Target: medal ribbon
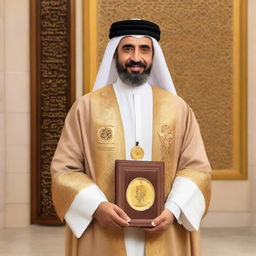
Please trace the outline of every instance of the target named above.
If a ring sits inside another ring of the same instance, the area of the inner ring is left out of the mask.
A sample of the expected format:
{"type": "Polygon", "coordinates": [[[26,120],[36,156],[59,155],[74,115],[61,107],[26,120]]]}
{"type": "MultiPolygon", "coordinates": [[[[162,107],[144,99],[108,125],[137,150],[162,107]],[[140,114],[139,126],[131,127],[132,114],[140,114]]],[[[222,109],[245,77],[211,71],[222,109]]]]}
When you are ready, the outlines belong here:
{"type": "Polygon", "coordinates": [[[141,95],[139,94],[134,94],[134,100],[135,116],[135,138],[136,146],[138,146],[141,140],[141,126],[142,128],[141,122],[142,120],[140,104],[140,99],[141,95]]]}

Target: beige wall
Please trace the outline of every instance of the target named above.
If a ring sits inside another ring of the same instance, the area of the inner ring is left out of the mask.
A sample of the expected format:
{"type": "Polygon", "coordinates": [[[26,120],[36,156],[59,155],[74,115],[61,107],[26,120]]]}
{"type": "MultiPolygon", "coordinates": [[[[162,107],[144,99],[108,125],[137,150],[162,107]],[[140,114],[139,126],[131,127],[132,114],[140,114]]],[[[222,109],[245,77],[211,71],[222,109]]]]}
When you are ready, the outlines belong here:
{"type": "Polygon", "coordinates": [[[256,102],[255,98],[256,94],[256,71],[255,73],[256,67],[256,33],[255,29],[256,25],[256,19],[255,15],[256,11],[256,1],[250,0],[249,3],[248,13],[249,17],[248,21],[249,29],[249,33],[248,37],[249,37],[248,49],[249,55],[248,66],[249,88],[248,92],[249,98],[249,109],[248,113],[249,123],[249,128],[248,132],[249,138],[249,149],[248,147],[249,155],[249,177],[251,189],[250,190],[251,200],[252,218],[252,222],[255,227],[256,225],[256,133],[255,135],[256,127],[256,116],[255,112],[256,108],[256,102]]]}
{"type": "Polygon", "coordinates": [[[0,226],[24,226],[29,224],[29,217],[30,199],[29,190],[30,184],[29,179],[30,175],[29,158],[29,120],[30,116],[29,101],[29,4],[29,0],[0,0],[0,30],[1,34],[0,39],[0,82],[1,86],[0,109],[0,123],[1,127],[0,131],[0,159],[1,163],[0,168],[0,176],[1,180],[0,189],[0,215],[0,226]]]}
{"type": "Polygon", "coordinates": [[[4,123],[5,117],[4,96],[4,39],[3,41],[4,35],[4,14],[3,7],[4,1],[0,0],[0,228],[4,226],[4,185],[5,157],[5,128],[4,123]]]}
{"type": "MultiPolygon", "coordinates": [[[[29,0],[0,0],[0,227],[25,226],[29,224],[30,194],[29,188],[30,184],[29,129],[30,112],[29,107],[29,0]]],[[[249,179],[246,181],[214,181],[213,186],[212,201],[209,214],[205,219],[203,223],[204,226],[247,226],[253,224],[256,226],[256,156],[256,117],[255,113],[256,105],[255,97],[256,93],[256,33],[254,32],[256,25],[256,20],[252,13],[256,13],[256,1],[249,0],[249,40],[248,44],[249,48],[249,70],[248,74],[249,88],[248,87],[249,95],[249,128],[248,132],[249,138],[249,179]]],[[[81,95],[81,57],[78,61],[80,67],[77,72],[79,78],[80,84],[77,95],[81,95]]],[[[81,23],[77,26],[78,36],[78,47],[81,52],[81,23]]],[[[83,56],[79,52],[78,56],[83,56]]],[[[77,0],[78,4],[82,1],[77,0]]]]}

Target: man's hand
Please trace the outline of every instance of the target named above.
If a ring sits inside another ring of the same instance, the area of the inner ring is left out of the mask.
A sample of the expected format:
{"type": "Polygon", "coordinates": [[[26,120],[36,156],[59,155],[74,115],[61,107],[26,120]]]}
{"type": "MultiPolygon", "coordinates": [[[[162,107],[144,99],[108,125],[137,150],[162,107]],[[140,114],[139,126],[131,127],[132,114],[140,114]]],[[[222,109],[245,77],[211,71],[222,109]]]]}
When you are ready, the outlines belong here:
{"type": "Polygon", "coordinates": [[[97,208],[94,213],[94,215],[93,215],[100,225],[101,224],[103,227],[108,228],[117,228],[128,227],[130,219],[121,208],[114,204],[109,202],[102,202],[97,208]]]}
{"type": "Polygon", "coordinates": [[[154,227],[152,228],[148,228],[144,229],[146,232],[151,233],[159,233],[164,231],[172,224],[174,220],[174,216],[171,211],[167,210],[169,209],[164,209],[160,215],[156,218],[154,219],[152,223],[154,227]]]}

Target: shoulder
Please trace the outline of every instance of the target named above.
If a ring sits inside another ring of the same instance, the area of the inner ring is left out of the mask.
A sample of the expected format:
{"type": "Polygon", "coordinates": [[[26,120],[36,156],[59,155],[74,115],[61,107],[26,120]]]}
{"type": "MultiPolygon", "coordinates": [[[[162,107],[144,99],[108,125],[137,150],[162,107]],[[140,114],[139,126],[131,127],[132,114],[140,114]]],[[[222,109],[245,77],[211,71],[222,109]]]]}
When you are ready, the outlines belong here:
{"type": "Polygon", "coordinates": [[[163,108],[161,109],[165,109],[165,114],[173,115],[175,116],[175,120],[182,125],[186,124],[189,122],[197,122],[196,119],[195,115],[193,111],[189,105],[187,104],[185,100],[180,97],[165,90],[161,89],[157,87],[152,87],[155,107],[156,106],[158,106],[158,109],[163,108]]]}
{"type": "Polygon", "coordinates": [[[91,94],[90,92],[88,96],[92,98],[92,97],[101,96],[105,97],[107,95],[112,92],[113,92],[113,85],[108,85],[95,91],[92,91],[91,94]]]}
{"type": "Polygon", "coordinates": [[[154,97],[161,101],[162,102],[168,101],[168,103],[172,105],[185,110],[185,109],[189,108],[188,104],[186,103],[184,99],[181,98],[181,97],[170,92],[155,86],[152,86],[153,93],[153,97],[154,97]]]}
{"type": "Polygon", "coordinates": [[[76,100],[72,106],[72,108],[79,109],[77,110],[88,109],[90,106],[90,102],[95,99],[99,97],[97,96],[104,97],[108,95],[113,91],[113,86],[111,85],[109,85],[95,91],[90,92],[80,97],[76,100]]]}
{"type": "Polygon", "coordinates": [[[90,98],[90,94],[92,93],[88,93],[84,95],[79,97],[80,98],[77,98],[75,102],[73,104],[71,108],[71,109],[75,109],[78,110],[88,104],[90,98]]]}

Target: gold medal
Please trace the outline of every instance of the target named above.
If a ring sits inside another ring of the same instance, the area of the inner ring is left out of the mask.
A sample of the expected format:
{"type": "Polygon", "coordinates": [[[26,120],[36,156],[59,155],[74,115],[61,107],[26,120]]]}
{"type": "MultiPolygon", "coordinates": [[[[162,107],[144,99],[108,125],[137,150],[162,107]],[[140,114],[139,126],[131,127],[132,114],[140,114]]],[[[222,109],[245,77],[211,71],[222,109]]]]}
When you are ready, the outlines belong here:
{"type": "Polygon", "coordinates": [[[144,151],[142,147],[138,146],[138,143],[136,143],[136,147],[135,145],[131,150],[130,154],[132,159],[139,160],[143,158],[144,156],[144,151]]]}
{"type": "Polygon", "coordinates": [[[151,182],[145,178],[141,177],[136,177],[138,178],[133,179],[129,184],[126,191],[126,199],[131,208],[138,211],[144,211],[150,208],[153,204],[155,200],[155,191],[153,186],[151,182]]]}

